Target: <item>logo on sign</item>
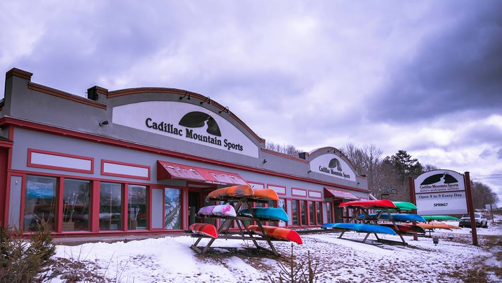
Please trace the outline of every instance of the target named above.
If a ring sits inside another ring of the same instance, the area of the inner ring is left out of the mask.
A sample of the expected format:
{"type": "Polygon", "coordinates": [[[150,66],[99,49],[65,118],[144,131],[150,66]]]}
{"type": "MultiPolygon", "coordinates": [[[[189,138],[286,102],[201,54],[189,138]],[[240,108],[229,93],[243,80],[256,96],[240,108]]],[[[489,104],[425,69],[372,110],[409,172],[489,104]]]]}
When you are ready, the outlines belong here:
{"type": "Polygon", "coordinates": [[[350,177],[350,175],[343,172],[342,168],[341,163],[337,158],[332,158],[329,163],[328,166],[328,167],[319,166],[319,171],[330,174],[349,179],[350,177]]]}
{"type": "Polygon", "coordinates": [[[421,192],[436,191],[441,191],[446,190],[459,189],[459,182],[456,178],[451,175],[447,173],[443,173],[441,174],[437,174],[430,176],[423,181],[420,185],[421,192]]]}

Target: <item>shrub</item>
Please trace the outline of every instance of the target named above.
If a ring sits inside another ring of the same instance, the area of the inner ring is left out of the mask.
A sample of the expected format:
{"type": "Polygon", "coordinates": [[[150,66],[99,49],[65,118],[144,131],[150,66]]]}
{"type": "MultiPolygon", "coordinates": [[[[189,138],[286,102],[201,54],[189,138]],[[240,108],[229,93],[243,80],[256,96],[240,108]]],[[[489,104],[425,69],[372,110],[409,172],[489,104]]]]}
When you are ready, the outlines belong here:
{"type": "Polygon", "coordinates": [[[55,246],[53,242],[49,225],[43,221],[37,224],[37,229],[28,240],[22,239],[22,232],[16,229],[0,227],[0,282],[18,283],[25,283],[34,282],[38,279],[37,275],[42,272],[44,267],[48,265],[51,257],[55,254],[55,246]]]}

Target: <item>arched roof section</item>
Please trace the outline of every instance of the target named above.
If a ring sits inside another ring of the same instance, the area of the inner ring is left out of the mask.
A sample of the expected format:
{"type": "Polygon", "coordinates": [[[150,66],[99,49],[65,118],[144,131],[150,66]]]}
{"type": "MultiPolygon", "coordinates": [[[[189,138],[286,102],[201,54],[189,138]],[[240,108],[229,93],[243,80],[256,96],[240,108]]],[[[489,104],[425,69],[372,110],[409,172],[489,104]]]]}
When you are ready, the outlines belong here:
{"type": "Polygon", "coordinates": [[[337,148],[328,146],[329,147],[324,147],[316,149],[306,154],[306,160],[309,161],[309,162],[318,157],[325,154],[335,154],[341,157],[351,168],[354,172],[357,172],[357,169],[352,162],[343,152],[338,149],[337,148]]]}
{"type": "MultiPolygon", "coordinates": [[[[259,143],[265,143],[265,140],[256,134],[251,128],[232,112],[228,108],[213,100],[208,96],[185,90],[173,88],[150,87],[134,88],[124,89],[111,91],[97,86],[97,91],[105,95],[109,99],[113,99],[128,96],[136,96],[144,94],[161,94],[167,100],[174,101],[187,100],[190,96],[190,100],[194,99],[197,101],[191,103],[208,108],[210,107],[212,111],[216,111],[221,114],[225,113],[228,115],[219,115],[226,119],[235,121],[237,125],[241,126],[251,136],[259,143]]],[[[152,100],[150,98],[143,100],[144,101],[152,100]]],[[[141,99],[136,100],[136,102],[142,101],[141,99]]]]}

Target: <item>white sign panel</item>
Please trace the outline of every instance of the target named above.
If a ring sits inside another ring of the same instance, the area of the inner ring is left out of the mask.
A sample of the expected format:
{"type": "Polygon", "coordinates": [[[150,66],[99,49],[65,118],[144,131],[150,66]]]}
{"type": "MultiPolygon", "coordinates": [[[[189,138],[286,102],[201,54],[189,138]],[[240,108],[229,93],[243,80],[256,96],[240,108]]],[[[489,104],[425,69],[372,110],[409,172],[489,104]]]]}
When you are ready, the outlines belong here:
{"type": "Polygon", "coordinates": [[[217,114],[205,108],[187,103],[167,101],[149,101],[113,107],[113,123],[181,140],[248,156],[258,158],[258,147],[243,133],[229,122],[221,117],[217,114]]]}
{"type": "Polygon", "coordinates": [[[431,215],[454,214],[463,214],[467,213],[467,206],[464,181],[463,175],[451,170],[434,170],[423,174],[416,178],[414,183],[415,185],[416,203],[418,208],[417,213],[420,215],[431,215]]]}
{"type": "Polygon", "coordinates": [[[356,174],[346,162],[339,156],[335,154],[325,154],[314,159],[310,163],[310,170],[313,172],[319,173],[327,175],[334,177],[352,181],[356,182],[356,174]]]}

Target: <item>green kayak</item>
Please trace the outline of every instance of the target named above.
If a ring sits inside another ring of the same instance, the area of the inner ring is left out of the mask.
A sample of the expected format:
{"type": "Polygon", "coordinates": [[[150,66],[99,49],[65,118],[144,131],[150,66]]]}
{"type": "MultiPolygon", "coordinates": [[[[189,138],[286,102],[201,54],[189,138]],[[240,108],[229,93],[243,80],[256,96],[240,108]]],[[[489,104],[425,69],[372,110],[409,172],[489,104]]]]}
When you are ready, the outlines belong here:
{"type": "Polygon", "coordinates": [[[397,210],[408,211],[412,210],[416,210],[417,208],[413,203],[407,202],[393,201],[395,202],[393,202],[396,207],[397,210]]]}
{"type": "Polygon", "coordinates": [[[424,219],[428,221],[437,220],[448,220],[459,221],[459,219],[455,217],[451,216],[437,215],[433,216],[423,216],[424,219]]]}

